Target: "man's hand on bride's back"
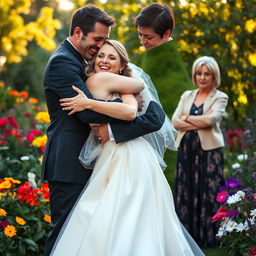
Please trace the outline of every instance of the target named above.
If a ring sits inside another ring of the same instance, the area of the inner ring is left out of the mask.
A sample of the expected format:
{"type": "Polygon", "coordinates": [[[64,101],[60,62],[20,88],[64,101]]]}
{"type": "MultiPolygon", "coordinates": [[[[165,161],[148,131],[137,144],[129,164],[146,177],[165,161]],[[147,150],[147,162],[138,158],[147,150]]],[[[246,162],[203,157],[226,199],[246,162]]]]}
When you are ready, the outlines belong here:
{"type": "Polygon", "coordinates": [[[77,92],[78,94],[77,96],[70,98],[64,98],[60,99],[61,104],[60,105],[62,106],[62,110],[69,111],[68,115],[71,115],[77,112],[83,111],[83,110],[87,109],[89,105],[89,101],[90,101],[86,95],[78,88],[74,86],[72,86],[73,90],[77,92]]]}
{"type": "Polygon", "coordinates": [[[141,94],[135,94],[134,96],[138,104],[138,112],[142,111],[143,105],[144,107],[144,102],[141,94]]]}

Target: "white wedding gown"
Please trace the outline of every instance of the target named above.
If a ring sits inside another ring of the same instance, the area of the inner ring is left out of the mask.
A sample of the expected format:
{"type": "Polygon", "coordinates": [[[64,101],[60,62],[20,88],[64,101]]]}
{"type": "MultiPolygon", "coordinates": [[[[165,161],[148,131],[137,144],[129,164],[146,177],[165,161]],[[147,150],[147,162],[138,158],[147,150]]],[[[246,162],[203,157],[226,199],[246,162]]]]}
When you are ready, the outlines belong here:
{"type": "Polygon", "coordinates": [[[175,211],[173,198],[171,190],[160,166],[154,150],[144,138],[138,138],[128,142],[117,144],[113,142],[107,142],[96,162],[92,176],[87,187],[82,193],[60,233],[51,254],[55,256],[181,256],[204,255],[181,225],[175,211]]]}

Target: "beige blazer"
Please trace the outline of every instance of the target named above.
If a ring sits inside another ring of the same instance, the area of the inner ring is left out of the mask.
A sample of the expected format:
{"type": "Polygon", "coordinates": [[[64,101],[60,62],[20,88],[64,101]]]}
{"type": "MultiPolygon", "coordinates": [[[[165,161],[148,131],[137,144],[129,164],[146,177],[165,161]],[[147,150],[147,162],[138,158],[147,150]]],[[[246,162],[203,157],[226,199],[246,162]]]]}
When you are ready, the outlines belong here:
{"type": "MultiPolygon", "coordinates": [[[[220,123],[225,111],[226,106],[228,101],[228,97],[225,93],[218,90],[214,88],[210,94],[209,94],[204,103],[203,110],[204,115],[209,109],[213,111],[206,117],[208,125],[202,125],[202,121],[196,126],[203,127],[198,129],[198,133],[201,143],[202,149],[206,150],[210,150],[222,147],[224,147],[224,138],[220,128],[220,123]]],[[[190,110],[198,91],[198,89],[194,90],[189,90],[184,92],[181,97],[177,107],[173,115],[172,119],[173,125],[183,122],[180,118],[183,115],[189,115],[190,110]]],[[[178,130],[178,134],[176,139],[177,147],[179,147],[182,138],[187,131],[178,130]]]]}

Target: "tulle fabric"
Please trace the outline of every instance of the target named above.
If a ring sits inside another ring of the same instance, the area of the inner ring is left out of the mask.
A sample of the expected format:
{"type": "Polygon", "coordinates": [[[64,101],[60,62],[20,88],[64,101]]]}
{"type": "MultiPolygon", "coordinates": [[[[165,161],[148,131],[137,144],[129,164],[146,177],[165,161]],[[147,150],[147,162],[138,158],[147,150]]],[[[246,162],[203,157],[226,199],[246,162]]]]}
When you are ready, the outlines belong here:
{"type": "Polygon", "coordinates": [[[51,255],[56,256],[157,256],[199,256],[204,255],[182,226],[175,212],[172,194],[171,190],[159,164],[155,151],[145,139],[138,138],[128,142],[117,144],[113,142],[107,142],[102,149],[101,153],[97,159],[93,173],[87,187],[82,193],[60,233],[51,255]]]}
{"type": "MultiPolygon", "coordinates": [[[[167,115],[165,113],[165,120],[162,126],[158,131],[147,134],[143,136],[150,144],[154,149],[160,165],[164,171],[167,166],[163,159],[166,149],[177,151],[176,143],[176,139],[177,132],[167,115]]],[[[139,116],[143,115],[147,110],[149,103],[153,101],[158,103],[162,107],[161,103],[159,99],[158,94],[154,85],[149,75],[146,74],[142,69],[131,63],[129,63],[129,66],[132,70],[132,76],[142,81],[145,86],[144,90],[140,93],[143,99],[144,105],[142,110],[136,114],[139,116]]],[[[93,169],[97,157],[101,154],[102,146],[100,142],[96,136],[91,132],[82,149],[79,156],[79,160],[83,165],[87,169],[93,169]]],[[[120,97],[116,92],[112,97],[112,99],[120,97]]]]}

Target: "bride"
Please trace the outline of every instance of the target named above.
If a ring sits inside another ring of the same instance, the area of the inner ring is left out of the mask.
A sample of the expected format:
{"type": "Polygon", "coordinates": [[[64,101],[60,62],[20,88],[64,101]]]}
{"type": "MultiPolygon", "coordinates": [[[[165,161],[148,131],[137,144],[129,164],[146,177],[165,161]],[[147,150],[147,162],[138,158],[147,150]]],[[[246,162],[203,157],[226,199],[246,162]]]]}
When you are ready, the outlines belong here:
{"type": "MultiPolygon", "coordinates": [[[[80,159],[84,165],[89,165],[96,159],[93,172],[89,182],[77,201],[65,223],[50,255],[57,256],[181,256],[204,255],[196,244],[181,224],[176,214],[171,190],[162,170],[164,148],[174,148],[173,128],[166,117],[166,121],[160,131],[147,136],[134,139],[130,141],[118,144],[113,141],[109,141],[103,145],[93,146],[93,135],[89,138],[81,152],[80,159]]],[[[89,77],[86,83],[88,88],[94,97],[98,99],[107,100],[118,97],[122,98],[122,103],[99,101],[88,99],[78,88],[72,87],[79,93],[76,97],[62,100],[63,110],[71,110],[70,114],[86,109],[90,109],[118,119],[130,120],[136,117],[138,107],[134,95],[126,93],[142,89],[141,82],[137,79],[130,77],[132,71],[128,64],[129,59],[125,47],[115,40],[107,40],[100,50],[87,71],[89,77]],[[119,84],[119,89],[116,85],[117,80],[119,84]]],[[[151,88],[145,88],[142,93],[146,105],[145,109],[151,100],[156,100],[150,93],[151,88]]],[[[133,66],[133,76],[141,76],[133,66]]]]}

